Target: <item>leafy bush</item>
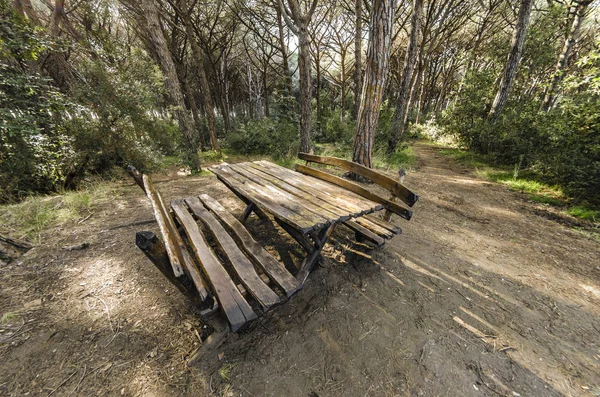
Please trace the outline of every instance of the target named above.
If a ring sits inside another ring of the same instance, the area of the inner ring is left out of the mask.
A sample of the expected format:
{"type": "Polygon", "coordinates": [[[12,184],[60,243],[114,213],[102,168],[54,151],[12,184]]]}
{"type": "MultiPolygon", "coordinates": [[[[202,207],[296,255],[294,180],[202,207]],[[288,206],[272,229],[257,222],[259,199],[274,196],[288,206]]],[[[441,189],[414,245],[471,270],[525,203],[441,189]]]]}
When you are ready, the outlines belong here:
{"type": "Polygon", "coordinates": [[[40,53],[48,48],[49,44],[38,38],[35,31],[11,10],[3,1],[0,6],[0,203],[33,191],[49,192],[59,186],[62,178],[62,168],[72,155],[71,141],[62,127],[63,114],[72,108],[72,103],[51,84],[50,80],[38,74],[27,73],[23,66],[35,61],[40,53]]]}
{"type": "Polygon", "coordinates": [[[124,50],[130,45],[117,36],[104,37],[97,59],[92,61],[78,60],[77,66],[79,81],[67,94],[60,92],[50,79],[36,72],[35,64],[38,59],[59,48],[61,44],[53,42],[43,29],[35,29],[12,9],[8,2],[2,1],[0,5],[0,202],[14,201],[34,192],[46,193],[76,186],[87,174],[103,174],[111,172],[114,166],[122,166],[131,163],[144,172],[156,167],[164,153],[170,156],[183,146],[180,132],[165,111],[163,77],[147,54],[136,48],[124,50]],[[110,56],[102,52],[110,50],[110,56]]]}
{"type": "Polygon", "coordinates": [[[323,116],[323,121],[320,135],[315,133],[315,141],[319,143],[337,143],[343,145],[351,145],[353,138],[355,126],[355,121],[351,119],[348,114],[343,114],[341,109],[335,109],[335,110],[324,115],[323,116]]]}
{"type": "Polygon", "coordinates": [[[267,118],[256,120],[250,120],[240,126],[237,130],[230,133],[226,138],[226,146],[238,153],[245,155],[259,154],[260,155],[269,155],[275,158],[281,158],[295,156],[298,150],[299,141],[297,125],[284,119],[276,119],[267,118]]]}
{"type": "Polygon", "coordinates": [[[500,118],[493,122],[487,120],[487,110],[493,94],[494,86],[491,74],[486,72],[467,75],[459,100],[445,112],[442,121],[445,133],[455,138],[461,146],[493,158],[497,164],[515,165],[533,170],[546,183],[559,185],[566,194],[578,200],[585,200],[596,205],[600,204],[600,65],[600,56],[597,50],[581,59],[576,68],[562,84],[562,95],[557,106],[547,113],[539,111],[540,102],[532,99],[523,102],[512,96],[500,118]]]}

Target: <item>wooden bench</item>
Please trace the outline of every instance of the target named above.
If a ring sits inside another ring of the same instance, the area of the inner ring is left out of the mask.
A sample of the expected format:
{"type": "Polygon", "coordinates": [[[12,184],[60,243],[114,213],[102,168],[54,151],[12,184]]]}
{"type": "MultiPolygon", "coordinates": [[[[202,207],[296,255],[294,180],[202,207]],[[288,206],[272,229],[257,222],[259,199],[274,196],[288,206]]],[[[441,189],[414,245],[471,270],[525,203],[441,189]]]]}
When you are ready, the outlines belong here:
{"type": "Polygon", "coordinates": [[[137,232],[136,244],[165,276],[205,314],[221,309],[233,333],[249,322],[257,317],[256,310],[266,311],[290,297],[302,287],[301,283],[294,277],[254,239],[241,223],[215,200],[206,194],[173,201],[167,206],[147,175],[142,175],[132,166],[127,169],[149,198],[160,231],[161,239],[150,232],[137,232]],[[216,246],[211,248],[203,231],[207,230],[216,246]],[[222,262],[216,252],[221,253],[226,263],[222,262]]]}
{"type": "MultiPolygon", "coordinates": [[[[301,173],[338,186],[374,202],[381,204],[386,210],[383,219],[374,214],[348,220],[342,223],[355,232],[358,240],[367,240],[381,247],[389,239],[402,232],[401,228],[389,222],[393,213],[409,221],[413,215],[411,211],[397,204],[394,200],[399,199],[411,208],[417,201],[419,196],[402,185],[404,172],[400,170],[400,176],[398,181],[364,166],[341,158],[320,156],[304,153],[299,153],[298,158],[306,161],[306,166],[296,164],[296,171],[301,173]],[[365,179],[389,191],[391,196],[388,200],[376,194],[357,183],[317,168],[309,167],[309,163],[313,163],[336,167],[365,179]]],[[[328,185],[315,182],[314,190],[328,189],[328,185]]]]}

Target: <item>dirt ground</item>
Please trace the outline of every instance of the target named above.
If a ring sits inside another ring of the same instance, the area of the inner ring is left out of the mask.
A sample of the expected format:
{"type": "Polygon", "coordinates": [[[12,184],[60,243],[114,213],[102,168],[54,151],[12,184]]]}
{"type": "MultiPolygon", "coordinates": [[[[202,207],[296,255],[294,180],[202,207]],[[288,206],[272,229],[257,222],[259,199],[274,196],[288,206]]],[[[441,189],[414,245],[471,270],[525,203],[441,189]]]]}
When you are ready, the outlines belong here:
{"type": "MultiPolygon", "coordinates": [[[[116,186],[113,194],[94,204],[92,217],[46,233],[40,245],[0,270],[0,313],[11,313],[0,326],[0,396],[173,396],[560,396],[600,396],[600,243],[545,214],[548,210],[501,186],[478,179],[470,171],[437,153],[437,147],[417,145],[418,165],[410,171],[404,183],[420,195],[412,221],[396,220],[404,232],[377,250],[353,241],[353,234],[339,230],[326,250],[327,263],[313,271],[304,289],[285,304],[273,310],[190,369],[184,361],[195,350],[205,326],[197,313],[133,244],[136,230],[157,230],[156,224],[126,225],[152,218],[151,208],[139,188],[128,180],[116,186]],[[86,250],[66,251],[60,247],[89,242],[86,250]]],[[[157,175],[154,181],[167,200],[206,192],[237,214],[242,210],[242,203],[212,176],[184,177],[157,175]]],[[[247,228],[290,267],[299,261],[300,248],[252,215],[247,228]]]]}

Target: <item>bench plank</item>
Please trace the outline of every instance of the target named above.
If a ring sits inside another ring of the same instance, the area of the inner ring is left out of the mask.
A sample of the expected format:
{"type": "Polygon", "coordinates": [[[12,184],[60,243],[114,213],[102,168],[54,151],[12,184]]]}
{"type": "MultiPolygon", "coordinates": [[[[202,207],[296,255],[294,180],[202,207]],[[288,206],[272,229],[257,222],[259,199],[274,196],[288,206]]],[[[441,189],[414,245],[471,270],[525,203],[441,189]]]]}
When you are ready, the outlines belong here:
{"type": "Polygon", "coordinates": [[[312,168],[297,164],[295,169],[300,173],[318,178],[334,184],[356,193],[372,201],[382,204],[385,208],[398,215],[408,220],[412,217],[412,213],[409,209],[404,208],[397,204],[379,196],[373,193],[359,185],[334,175],[312,168]]]}
{"type": "Polygon", "coordinates": [[[353,221],[348,221],[343,224],[348,227],[352,230],[359,233],[362,237],[374,243],[379,247],[385,245],[385,240],[377,234],[373,232],[356,222],[357,221],[351,220],[353,221]]]}
{"type": "Polygon", "coordinates": [[[197,197],[185,198],[185,202],[195,216],[205,224],[215,238],[216,242],[230,262],[235,272],[246,289],[260,304],[265,311],[274,305],[280,303],[280,299],[278,295],[269,288],[260,278],[256,272],[253,265],[250,261],[238,247],[236,243],[214,216],[205,208],[197,197]]]}
{"type": "Polygon", "coordinates": [[[298,156],[300,159],[321,164],[339,167],[347,171],[349,171],[369,179],[375,183],[387,189],[394,195],[398,197],[410,207],[411,207],[418,201],[418,196],[397,181],[360,164],[355,163],[341,158],[320,156],[304,153],[299,153],[298,156]]]}
{"type": "Polygon", "coordinates": [[[198,196],[206,208],[212,211],[229,230],[229,231],[246,253],[250,257],[258,264],[272,281],[285,292],[287,297],[291,296],[301,288],[301,284],[272,256],[257,242],[255,241],[245,227],[230,213],[214,199],[206,194],[198,196]]]}
{"type": "Polygon", "coordinates": [[[395,235],[400,234],[402,233],[402,229],[398,226],[390,222],[388,222],[380,218],[376,215],[368,215],[363,218],[378,225],[379,226],[384,228],[388,230],[395,235]]]}
{"type": "Polygon", "coordinates": [[[371,231],[376,234],[386,239],[390,239],[395,235],[385,228],[381,227],[378,225],[364,218],[359,218],[355,220],[355,222],[371,231]]]}
{"type": "Polygon", "coordinates": [[[189,239],[195,255],[203,270],[212,286],[221,308],[227,318],[232,332],[235,332],[247,322],[258,317],[248,303],[239,292],[236,286],[206,242],[199,228],[192,216],[184,206],[183,203],[174,203],[173,209],[178,220],[189,239]]]}
{"type": "Polygon", "coordinates": [[[155,218],[157,221],[161,235],[163,239],[166,249],[175,277],[179,277],[184,274],[183,265],[183,258],[181,252],[181,248],[183,243],[179,241],[175,226],[168,221],[173,219],[171,219],[159,193],[154,187],[150,179],[147,175],[143,175],[143,183],[146,194],[151,203],[155,218]]]}
{"type": "Polygon", "coordinates": [[[233,191],[242,196],[259,207],[262,210],[284,220],[290,224],[295,228],[305,234],[311,231],[315,228],[315,224],[304,218],[297,213],[275,202],[267,196],[266,197],[255,190],[251,188],[252,183],[243,183],[234,177],[231,172],[221,166],[209,167],[209,170],[215,174],[219,179],[233,191]]]}

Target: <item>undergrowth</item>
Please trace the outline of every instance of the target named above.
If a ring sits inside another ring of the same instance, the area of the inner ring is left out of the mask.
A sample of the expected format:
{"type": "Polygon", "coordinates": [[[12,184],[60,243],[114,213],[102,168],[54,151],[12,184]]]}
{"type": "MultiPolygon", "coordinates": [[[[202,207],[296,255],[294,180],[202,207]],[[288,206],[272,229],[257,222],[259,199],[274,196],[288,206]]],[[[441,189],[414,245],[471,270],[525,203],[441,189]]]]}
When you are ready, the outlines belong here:
{"type": "MultiPolygon", "coordinates": [[[[404,147],[396,150],[396,152],[389,156],[386,155],[385,150],[377,150],[373,153],[372,162],[374,168],[395,169],[400,168],[411,169],[416,163],[416,155],[412,147],[404,147]]],[[[315,153],[322,156],[338,157],[351,160],[352,156],[352,148],[333,144],[317,144],[315,153]]]]}
{"type": "Polygon", "coordinates": [[[25,238],[35,243],[40,242],[43,232],[67,222],[77,220],[90,214],[95,202],[109,194],[118,195],[111,182],[93,183],[77,191],[73,191],[54,196],[30,196],[20,203],[0,206],[0,232],[6,233],[20,239],[25,238]]]}

